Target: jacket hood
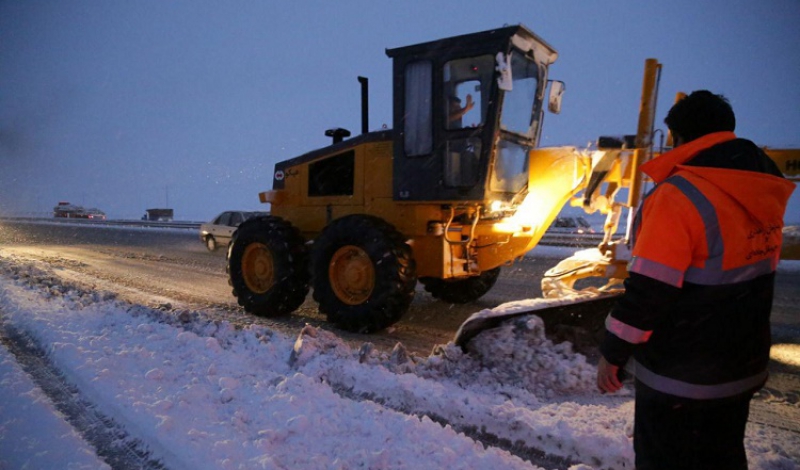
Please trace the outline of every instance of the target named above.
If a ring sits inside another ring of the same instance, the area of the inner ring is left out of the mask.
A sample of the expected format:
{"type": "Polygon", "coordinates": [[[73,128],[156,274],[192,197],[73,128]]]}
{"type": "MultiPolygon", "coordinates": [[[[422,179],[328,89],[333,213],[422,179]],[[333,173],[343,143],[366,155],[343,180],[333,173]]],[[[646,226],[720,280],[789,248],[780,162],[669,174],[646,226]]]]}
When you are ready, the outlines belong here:
{"type": "Polygon", "coordinates": [[[773,226],[777,225],[782,227],[788,200],[795,188],[795,184],[781,177],[756,172],[708,167],[678,165],[678,171],[689,173],[714,185],[747,211],[753,219],[758,220],[764,225],[773,226]]]}
{"type": "MultiPolygon", "coordinates": [[[[703,151],[717,145],[737,138],[733,132],[718,132],[707,135],[676,148],[642,165],[641,169],[658,184],[677,172],[687,172],[717,187],[744,208],[755,219],[769,225],[782,224],[788,200],[795,188],[795,184],[779,176],[751,171],[703,166],[684,165],[690,160],[703,151]]],[[[754,151],[760,151],[757,147],[753,146],[754,151]]]]}
{"type": "Polygon", "coordinates": [[[680,146],[652,160],[641,165],[641,170],[648,175],[658,184],[670,176],[677,170],[677,166],[687,162],[702,151],[718,144],[732,140],[737,138],[733,132],[718,132],[709,134],[680,146]]]}

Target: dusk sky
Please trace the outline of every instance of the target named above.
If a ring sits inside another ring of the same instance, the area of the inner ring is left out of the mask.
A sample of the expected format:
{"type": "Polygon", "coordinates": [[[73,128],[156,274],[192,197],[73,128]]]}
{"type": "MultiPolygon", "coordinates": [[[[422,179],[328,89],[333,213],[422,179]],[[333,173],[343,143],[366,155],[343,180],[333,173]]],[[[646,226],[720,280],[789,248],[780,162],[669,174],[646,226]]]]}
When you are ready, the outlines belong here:
{"type": "MultiPolygon", "coordinates": [[[[549,77],[567,82],[561,115],[546,115],[542,145],[586,145],[601,136],[635,133],[644,61],[651,56],[663,62],[657,118],[659,127],[677,92],[705,89],[728,96],[737,115],[737,135],[774,147],[800,147],[800,0],[616,0],[322,1],[0,0],[0,215],[48,214],[59,200],[102,209],[112,218],[140,218],[147,208],[171,206],[178,220],[206,220],[225,209],[259,210],[258,193],[271,188],[273,164],[329,144],[324,130],[337,126],[360,132],[360,75],[370,78],[370,128],[391,127],[391,62],[384,50],[521,22],[559,50],[549,77]]],[[[800,196],[795,192],[787,221],[800,220],[800,196]]]]}

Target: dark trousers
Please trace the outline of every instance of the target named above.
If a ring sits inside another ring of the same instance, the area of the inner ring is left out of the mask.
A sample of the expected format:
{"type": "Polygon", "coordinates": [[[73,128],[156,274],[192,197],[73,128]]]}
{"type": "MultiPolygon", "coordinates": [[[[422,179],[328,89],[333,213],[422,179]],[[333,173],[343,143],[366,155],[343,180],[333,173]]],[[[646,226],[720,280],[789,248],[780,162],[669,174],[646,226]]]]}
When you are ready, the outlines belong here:
{"type": "Polygon", "coordinates": [[[744,445],[744,436],[752,393],[721,400],[690,400],[659,393],[637,381],[636,388],[634,434],[634,443],[636,470],[748,470],[744,445]]]}

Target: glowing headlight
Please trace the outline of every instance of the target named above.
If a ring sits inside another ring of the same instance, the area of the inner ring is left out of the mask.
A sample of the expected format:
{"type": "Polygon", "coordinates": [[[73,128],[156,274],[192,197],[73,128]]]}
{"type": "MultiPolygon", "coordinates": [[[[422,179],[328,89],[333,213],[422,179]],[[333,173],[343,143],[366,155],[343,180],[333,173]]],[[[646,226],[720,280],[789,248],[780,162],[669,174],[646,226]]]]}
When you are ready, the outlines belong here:
{"type": "Polygon", "coordinates": [[[490,211],[493,212],[497,212],[501,210],[502,210],[504,205],[502,201],[498,200],[494,200],[490,205],[490,211]]]}

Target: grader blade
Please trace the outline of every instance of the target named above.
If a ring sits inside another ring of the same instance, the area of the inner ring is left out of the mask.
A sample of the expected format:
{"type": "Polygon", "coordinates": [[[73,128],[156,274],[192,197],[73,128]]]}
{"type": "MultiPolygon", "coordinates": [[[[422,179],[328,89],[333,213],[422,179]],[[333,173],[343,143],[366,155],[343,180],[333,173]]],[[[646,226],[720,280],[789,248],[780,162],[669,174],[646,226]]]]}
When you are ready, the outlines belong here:
{"type": "Polygon", "coordinates": [[[458,328],[453,343],[465,350],[469,341],[482,332],[496,327],[508,320],[527,315],[536,315],[543,319],[546,328],[556,325],[562,325],[579,326],[590,331],[595,331],[602,327],[606,317],[614,304],[622,293],[621,291],[583,294],[568,298],[550,299],[531,299],[506,303],[492,309],[487,309],[474,313],[458,328]]]}

